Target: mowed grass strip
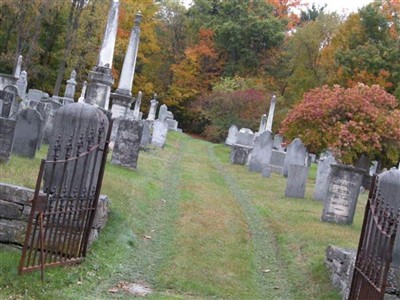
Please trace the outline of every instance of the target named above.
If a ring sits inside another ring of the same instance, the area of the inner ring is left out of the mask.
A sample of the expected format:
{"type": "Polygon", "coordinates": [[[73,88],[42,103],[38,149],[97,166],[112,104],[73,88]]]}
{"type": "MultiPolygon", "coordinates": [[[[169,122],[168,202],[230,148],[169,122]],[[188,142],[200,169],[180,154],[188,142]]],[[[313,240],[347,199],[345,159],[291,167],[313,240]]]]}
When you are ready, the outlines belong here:
{"type": "Polygon", "coordinates": [[[197,140],[190,140],[184,154],[181,175],[179,217],[176,227],[175,246],[177,252],[161,272],[160,277],[165,283],[165,287],[207,298],[243,299],[258,299],[262,298],[255,279],[255,267],[253,261],[254,251],[248,226],[241,211],[223,178],[214,167],[208,157],[207,148],[208,143],[197,140]]]}
{"type": "Polygon", "coordinates": [[[312,164],[306,188],[306,195],[304,199],[284,198],[286,178],[275,173],[269,178],[262,178],[260,174],[249,172],[247,166],[232,165],[228,163],[230,148],[223,145],[215,145],[214,150],[220,162],[225,165],[225,169],[235,180],[238,186],[248,197],[251,206],[255,208],[262,218],[265,225],[274,234],[278,253],[289,282],[288,288],[292,295],[292,299],[342,299],[337,291],[332,287],[329,275],[324,263],[326,247],[331,244],[347,248],[357,248],[366,201],[367,193],[360,195],[353,225],[337,225],[320,221],[323,207],[323,203],[312,199],[315,182],[315,171],[318,165],[312,164]]]}

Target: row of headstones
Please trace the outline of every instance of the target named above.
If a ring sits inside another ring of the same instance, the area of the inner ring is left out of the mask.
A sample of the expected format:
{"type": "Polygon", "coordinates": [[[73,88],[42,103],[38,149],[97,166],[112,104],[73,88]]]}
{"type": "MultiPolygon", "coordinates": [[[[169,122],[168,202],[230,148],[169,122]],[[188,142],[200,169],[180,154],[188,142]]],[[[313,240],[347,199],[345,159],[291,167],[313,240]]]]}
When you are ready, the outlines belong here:
{"type": "MultiPolygon", "coordinates": [[[[230,162],[235,164],[248,165],[249,171],[257,172],[261,172],[263,177],[270,177],[271,173],[276,173],[287,177],[285,192],[285,197],[294,198],[304,198],[306,189],[306,184],[308,176],[310,163],[315,159],[315,155],[309,155],[305,147],[299,138],[294,139],[284,152],[282,145],[282,136],[276,134],[273,139],[271,132],[265,131],[260,134],[254,134],[250,129],[244,128],[238,131],[236,126],[231,126],[228,136],[225,143],[231,146],[230,162]]],[[[354,214],[359,192],[365,176],[365,169],[337,164],[331,152],[327,152],[323,157],[322,155],[318,165],[317,178],[313,197],[315,200],[324,201],[324,208],[322,214],[322,221],[337,223],[351,224],[353,221],[354,214]]],[[[371,168],[370,172],[374,173],[376,170],[376,161],[371,168]]]]}

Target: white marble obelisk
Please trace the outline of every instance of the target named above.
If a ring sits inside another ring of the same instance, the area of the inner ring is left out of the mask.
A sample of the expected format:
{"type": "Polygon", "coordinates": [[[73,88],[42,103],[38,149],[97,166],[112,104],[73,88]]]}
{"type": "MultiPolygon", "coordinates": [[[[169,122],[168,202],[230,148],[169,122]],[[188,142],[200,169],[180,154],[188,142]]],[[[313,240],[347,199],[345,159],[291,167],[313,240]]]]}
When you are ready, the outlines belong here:
{"type": "Polygon", "coordinates": [[[108,17],[108,20],[101,47],[98,59],[97,66],[103,67],[107,67],[112,69],[112,65],[116,38],[118,25],[119,0],[113,0],[111,6],[108,17]]]}
{"type": "Polygon", "coordinates": [[[259,132],[258,130],[259,134],[260,134],[266,130],[266,126],[267,116],[266,114],[263,114],[261,119],[260,121],[259,132]]]}
{"type": "Polygon", "coordinates": [[[113,58],[118,24],[119,0],[112,0],[107,23],[101,48],[99,54],[97,66],[89,73],[89,82],[86,96],[84,100],[86,103],[106,109],[108,109],[111,91],[111,87],[114,82],[114,79],[111,71],[113,58]]]}
{"type": "Polygon", "coordinates": [[[117,91],[122,93],[131,95],[131,91],[134,77],[136,63],[139,45],[140,35],[140,28],[139,26],[142,19],[142,14],[141,16],[140,10],[136,15],[134,27],[132,29],[128,46],[124,60],[118,87],[117,91]]]}
{"type": "Polygon", "coordinates": [[[274,94],[271,99],[270,108],[269,107],[269,112],[266,125],[265,130],[268,131],[272,132],[272,126],[274,114],[275,107],[276,101],[276,97],[274,94]]]}
{"type": "Polygon", "coordinates": [[[22,63],[23,56],[21,55],[19,55],[16,66],[14,72],[13,76],[17,78],[21,77],[20,76],[21,71],[22,63]]]}
{"type": "MultiPolygon", "coordinates": [[[[125,56],[117,90],[111,96],[113,100],[113,104],[111,109],[113,118],[124,117],[126,116],[133,100],[131,91],[132,89],[136,63],[139,45],[140,33],[140,25],[142,18],[140,11],[135,15],[135,23],[132,29],[128,46],[125,56]]],[[[138,117],[134,114],[134,118],[138,117]]]]}

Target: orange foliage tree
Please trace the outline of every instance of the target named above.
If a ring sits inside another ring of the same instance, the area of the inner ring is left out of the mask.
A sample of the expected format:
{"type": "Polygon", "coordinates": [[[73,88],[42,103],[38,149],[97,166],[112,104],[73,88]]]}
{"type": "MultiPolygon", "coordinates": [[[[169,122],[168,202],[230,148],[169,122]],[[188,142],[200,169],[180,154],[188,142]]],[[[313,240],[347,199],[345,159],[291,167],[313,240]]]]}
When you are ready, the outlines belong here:
{"type": "Polygon", "coordinates": [[[363,84],[359,84],[352,88],[345,89],[337,85],[332,88],[325,86],[314,89],[304,95],[303,100],[294,107],[282,124],[281,132],[288,139],[300,137],[310,152],[319,153],[327,149],[333,150],[340,161],[349,164],[354,163],[361,154],[367,154],[370,159],[380,159],[384,165],[392,165],[398,161],[400,156],[400,112],[398,103],[395,97],[386,92],[382,87],[375,85],[370,87],[363,84]]]}

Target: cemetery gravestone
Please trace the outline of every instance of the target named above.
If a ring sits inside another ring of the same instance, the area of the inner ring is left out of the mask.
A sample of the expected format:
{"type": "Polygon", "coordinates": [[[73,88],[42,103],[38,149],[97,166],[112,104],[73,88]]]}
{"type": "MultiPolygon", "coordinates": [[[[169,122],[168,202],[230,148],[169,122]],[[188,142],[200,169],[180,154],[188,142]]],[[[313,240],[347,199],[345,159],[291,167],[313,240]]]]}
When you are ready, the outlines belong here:
{"type": "Polygon", "coordinates": [[[12,107],[13,102],[17,100],[15,100],[15,96],[13,93],[2,91],[0,91],[0,99],[2,102],[2,109],[0,110],[1,114],[0,117],[7,118],[9,118],[11,113],[12,107]]]}
{"type": "Polygon", "coordinates": [[[21,111],[18,115],[16,119],[15,135],[14,140],[13,148],[12,152],[18,155],[25,156],[25,157],[34,158],[40,136],[40,133],[43,125],[43,121],[38,111],[34,109],[30,108],[26,108],[21,111]]]}
{"type": "Polygon", "coordinates": [[[274,136],[273,145],[273,149],[280,151],[284,151],[284,148],[282,146],[283,141],[283,137],[281,135],[277,134],[274,136]]]}
{"type": "MultiPolygon", "coordinates": [[[[164,120],[162,120],[158,119],[154,121],[153,133],[151,143],[156,146],[162,148],[164,147],[166,141],[168,130],[168,124],[165,120],[165,117],[164,120]]],[[[160,115],[161,113],[161,108],[160,110],[160,115]]]]}
{"type": "Polygon", "coordinates": [[[140,144],[140,149],[145,150],[148,148],[148,144],[150,143],[151,139],[151,131],[153,123],[152,121],[148,120],[144,120],[143,122],[142,120],[143,126],[140,144]]]}
{"type": "Polygon", "coordinates": [[[150,101],[150,107],[148,116],[147,120],[154,121],[156,116],[156,111],[158,103],[157,99],[156,101],[157,94],[154,94],[154,98],[150,101]]]}
{"type": "Polygon", "coordinates": [[[286,152],[282,151],[274,150],[272,150],[269,167],[270,167],[271,172],[274,173],[278,174],[283,175],[283,168],[286,155],[286,152]]]}
{"type": "Polygon", "coordinates": [[[250,129],[246,128],[243,128],[237,133],[236,138],[236,143],[233,145],[231,147],[230,159],[231,163],[244,165],[248,163],[250,155],[254,145],[254,134],[250,129]]]}
{"type": "Polygon", "coordinates": [[[305,147],[302,142],[299,138],[297,138],[292,141],[292,143],[288,146],[286,155],[283,168],[283,176],[286,177],[288,176],[288,170],[290,165],[305,165],[306,159],[308,155],[305,147]]]}
{"type": "Polygon", "coordinates": [[[120,120],[117,134],[112,156],[111,163],[119,165],[133,169],[137,169],[137,164],[142,133],[143,123],[138,120],[120,120]]]}
{"type": "Polygon", "coordinates": [[[285,192],[285,197],[294,198],[304,198],[308,173],[309,168],[307,166],[295,165],[290,165],[289,168],[288,175],[285,192]]]}
{"type": "MultiPolygon", "coordinates": [[[[47,160],[54,160],[54,150],[57,150],[58,159],[65,159],[68,144],[81,146],[79,150],[75,147],[71,149],[72,153],[72,157],[89,150],[94,145],[105,141],[109,125],[109,121],[106,115],[97,107],[84,103],[74,103],[61,107],[55,114],[52,134],[50,138],[47,156],[47,160]]],[[[69,165],[64,177],[62,175],[63,171],[61,165],[54,168],[54,171],[49,169],[45,169],[44,178],[44,186],[43,190],[49,189],[49,185],[54,186],[62,186],[61,180],[63,180],[64,186],[71,186],[72,183],[81,185],[72,187],[78,190],[95,186],[91,183],[97,183],[97,178],[101,164],[101,154],[94,158],[92,154],[88,159],[78,161],[76,167],[76,172],[73,171],[73,165],[69,165]],[[93,174],[89,174],[83,170],[91,170],[93,165],[97,165],[93,174]],[[74,179],[71,177],[75,173],[74,179]]]]}
{"type": "Polygon", "coordinates": [[[362,180],[365,170],[346,165],[334,164],[331,167],[331,172],[328,190],[322,214],[322,221],[327,222],[343,224],[352,224],[362,180]]]}
{"type": "Polygon", "coordinates": [[[7,163],[9,160],[12,151],[16,122],[17,121],[4,118],[0,118],[0,163],[7,163]]]}
{"type": "Polygon", "coordinates": [[[270,131],[263,131],[259,136],[255,138],[254,146],[252,151],[252,155],[249,164],[249,171],[261,172],[268,165],[270,161],[272,151],[273,141],[270,131]]]}
{"type": "Polygon", "coordinates": [[[271,168],[268,166],[266,166],[262,171],[262,177],[267,178],[269,178],[271,175],[271,168]]]}
{"type": "Polygon", "coordinates": [[[231,125],[228,132],[228,135],[225,141],[225,145],[231,146],[235,144],[236,142],[236,136],[238,132],[238,129],[236,125],[231,125]]]}
{"type": "Polygon", "coordinates": [[[167,116],[168,109],[166,105],[164,104],[160,106],[159,113],[159,117],[158,119],[163,122],[166,120],[167,116]]]}
{"type": "Polygon", "coordinates": [[[335,164],[337,162],[336,161],[331,152],[330,152],[326,155],[319,161],[318,166],[316,180],[315,188],[313,196],[313,199],[323,201],[326,199],[329,183],[330,174],[331,170],[331,164],[335,164]]]}

